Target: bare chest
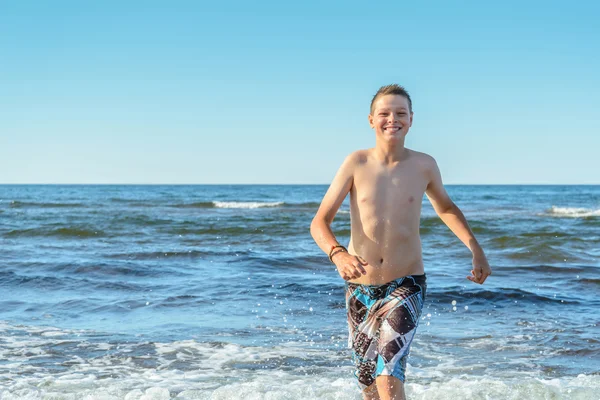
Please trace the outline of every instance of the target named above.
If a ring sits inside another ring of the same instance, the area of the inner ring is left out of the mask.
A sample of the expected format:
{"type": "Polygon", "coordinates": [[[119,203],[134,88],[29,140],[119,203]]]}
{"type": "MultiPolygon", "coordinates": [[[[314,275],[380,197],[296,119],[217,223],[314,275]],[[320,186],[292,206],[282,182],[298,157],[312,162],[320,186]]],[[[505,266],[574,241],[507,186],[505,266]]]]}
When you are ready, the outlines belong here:
{"type": "Polygon", "coordinates": [[[366,167],[358,171],[355,175],[353,190],[353,204],[366,212],[387,213],[410,212],[410,209],[420,209],[421,203],[427,184],[424,173],[414,166],[409,165],[392,169],[372,167],[366,167]]]}

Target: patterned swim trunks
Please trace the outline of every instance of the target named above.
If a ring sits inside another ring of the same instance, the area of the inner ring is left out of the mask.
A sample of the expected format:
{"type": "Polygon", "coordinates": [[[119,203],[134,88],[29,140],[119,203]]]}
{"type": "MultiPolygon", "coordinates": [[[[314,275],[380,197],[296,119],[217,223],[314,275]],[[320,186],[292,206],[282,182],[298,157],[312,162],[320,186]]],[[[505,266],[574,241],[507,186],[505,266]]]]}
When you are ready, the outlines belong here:
{"type": "Polygon", "coordinates": [[[405,276],[381,285],[364,285],[346,282],[346,305],[349,333],[348,347],[352,349],[352,359],[356,367],[355,376],[362,391],[371,385],[377,376],[384,375],[391,375],[404,382],[406,363],[409,354],[410,346],[414,337],[421,313],[426,292],[426,274],[405,276]]]}

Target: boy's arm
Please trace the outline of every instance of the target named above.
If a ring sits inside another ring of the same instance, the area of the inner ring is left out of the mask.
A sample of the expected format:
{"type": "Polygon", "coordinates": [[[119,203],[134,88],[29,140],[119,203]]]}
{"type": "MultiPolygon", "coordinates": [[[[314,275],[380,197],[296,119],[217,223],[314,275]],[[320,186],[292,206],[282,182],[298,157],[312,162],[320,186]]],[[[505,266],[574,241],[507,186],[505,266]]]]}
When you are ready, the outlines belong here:
{"type": "Polygon", "coordinates": [[[428,170],[429,178],[429,182],[426,190],[426,194],[436,213],[448,227],[471,251],[473,255],[473,269],[470,276],[466,277],[476,283],[482,284],[491,273],[491,269],[482,248],[477,241],[466,220],[462,212],[452,201],[448,195],[443,185],[441,175],[437,164],[433,158],[431,158],[428,170]]]}
{"type": "MultiPolygon", "coordinates": [[[[339,169],[325,195],[315,216],[312,221],[310,228],[310,232],[317,245],[328,255],[333,247],[339,244],[330,226],[337,212],[343,201],[352,188],[354,171],[357,161],[357,154],[351,154],[345,160],[339,169]]],[[[341,252],[336,254],[333,260],[342,278],[347,279],[357,278],[366,272],[363,267],[366,263],[360,257],[352,256],[345,252],[341,252]]]]}

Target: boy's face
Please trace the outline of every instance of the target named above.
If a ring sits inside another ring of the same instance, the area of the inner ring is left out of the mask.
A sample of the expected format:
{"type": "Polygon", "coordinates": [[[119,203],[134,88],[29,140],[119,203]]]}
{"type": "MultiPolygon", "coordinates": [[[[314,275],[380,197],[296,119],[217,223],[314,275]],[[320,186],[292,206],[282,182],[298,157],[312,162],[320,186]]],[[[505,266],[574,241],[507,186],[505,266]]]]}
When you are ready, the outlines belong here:
{"type": "Polygon", "coordinates": [[[386,95],[377,99],[373,108],[373,113],[369,115],[369,124],[375,131],[377,136],[387,141],[395,142],[404,137],[407,133],[412,124],[413,114],[410,110],[409,106],[408,99],[400,95],[386,95]]]}

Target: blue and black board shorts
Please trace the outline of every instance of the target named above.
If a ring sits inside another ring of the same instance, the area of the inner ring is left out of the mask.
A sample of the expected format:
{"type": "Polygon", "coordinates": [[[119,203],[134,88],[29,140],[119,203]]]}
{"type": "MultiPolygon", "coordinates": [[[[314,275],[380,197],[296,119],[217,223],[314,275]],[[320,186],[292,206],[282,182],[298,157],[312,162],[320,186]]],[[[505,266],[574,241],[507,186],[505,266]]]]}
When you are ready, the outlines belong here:
{"type": "Polygon", "coordinates": [[[356,367],[354,374],[358,381],[361,390],[373,384],[377,376],[384,375],[394,376],[404,382],[406,365],[411,343],[414,337],[421,314],[426,293],[426,274],[402,277],[381,285],[365,285],[346,282],[346,305],[349,333],[348,347],[352,349],[352,359],[356,367]]]}

